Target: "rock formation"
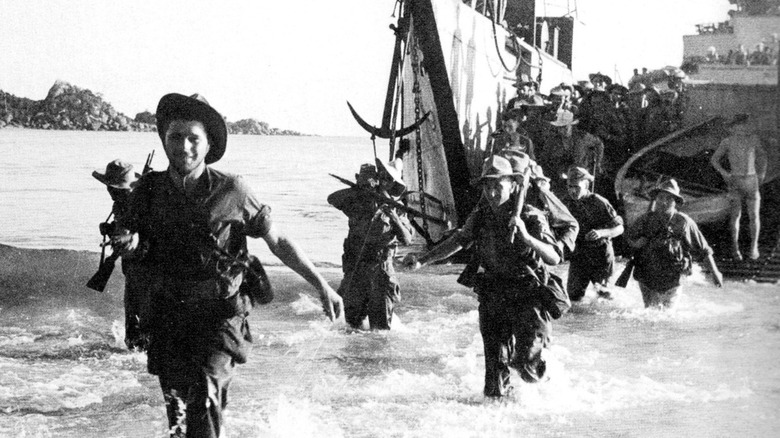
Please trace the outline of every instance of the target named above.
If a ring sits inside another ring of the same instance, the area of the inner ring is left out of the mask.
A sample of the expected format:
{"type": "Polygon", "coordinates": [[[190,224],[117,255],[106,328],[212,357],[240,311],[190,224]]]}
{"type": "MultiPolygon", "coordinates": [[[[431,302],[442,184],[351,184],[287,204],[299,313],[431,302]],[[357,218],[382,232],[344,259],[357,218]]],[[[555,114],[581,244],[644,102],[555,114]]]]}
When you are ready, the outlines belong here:
{"type": "MultiPolygon", "coordinates": [[[[38,101],[15,96],[0,90],[0,127],[17,127],[37,129],[109,131],[156,131],[156,116],[148,111],[136,114],[135,118],[131,118],[115,110],[110,103],[106,102],[101,94],[77,87],[58,79],[50,89],[44,100],[38,101]]],[[[294,131],[271,128],[267,123],[251,119],[245,119],[234,123],[227,122],[230,134],[276,135],[303,135],[294,131]]]]}

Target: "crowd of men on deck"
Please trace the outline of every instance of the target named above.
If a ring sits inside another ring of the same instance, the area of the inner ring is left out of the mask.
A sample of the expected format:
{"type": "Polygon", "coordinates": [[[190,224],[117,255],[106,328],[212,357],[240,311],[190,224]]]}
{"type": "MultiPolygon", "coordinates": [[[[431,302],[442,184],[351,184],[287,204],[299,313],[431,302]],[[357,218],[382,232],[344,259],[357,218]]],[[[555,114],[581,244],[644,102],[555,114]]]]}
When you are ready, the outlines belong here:
{"type": "MultiPolygon", "coordinates": [[[[552,88],[548,95],[540,94],[538,82],[522,74],[516,82],[517,96],[510,99],[502,113],[502,128],[494,136],[493,151],[499,150],[508,145],[522,148],[545,169],[545,173],[555,182],[563,175],[568,167],[575,164],[587,169],[599,180],[607,181],[637,149],[679,128],[685,104],[682,80],[686,75],[680,70],[649,72],[635,74],[626,86],[614,83],[610,77],[601,73],[590,74],[590,79],[572,84],[562,83],[552,88]]],[[[597,185],[597,190],[606,196],[611,190],[611,184],[597,185]]]]}

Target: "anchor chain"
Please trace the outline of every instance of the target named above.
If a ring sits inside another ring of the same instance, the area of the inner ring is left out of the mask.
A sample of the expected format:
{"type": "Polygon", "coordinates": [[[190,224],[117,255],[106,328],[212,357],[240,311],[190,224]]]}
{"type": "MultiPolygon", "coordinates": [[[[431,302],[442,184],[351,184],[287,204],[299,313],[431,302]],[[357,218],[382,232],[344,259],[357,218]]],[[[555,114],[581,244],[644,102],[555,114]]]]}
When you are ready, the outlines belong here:
{"type": "MultiPolygon", "coordinates": [[[[413,91],[415,108],[414,111],[415,123],[419,121],[422,110],[421,99],[421,93],[419,77],[420,75],[419,50],[419,42],[416,33],[412,30],[413,33],[412,38],[413,42],[412,47],[412,69],[414,77],[413,91]]],[[[424,187],[424,179],[422,155],[422,143],[420,126],[418,125],[415,131],[416,138],[415,142],[418,180],[418,187],[420,194],[420,206],[422,214],[427,214],[427,206],[424,187]]],[[[429,234],[429,225],[427,220],[423,219],[423,227],[426,233],[429,234]]]]}

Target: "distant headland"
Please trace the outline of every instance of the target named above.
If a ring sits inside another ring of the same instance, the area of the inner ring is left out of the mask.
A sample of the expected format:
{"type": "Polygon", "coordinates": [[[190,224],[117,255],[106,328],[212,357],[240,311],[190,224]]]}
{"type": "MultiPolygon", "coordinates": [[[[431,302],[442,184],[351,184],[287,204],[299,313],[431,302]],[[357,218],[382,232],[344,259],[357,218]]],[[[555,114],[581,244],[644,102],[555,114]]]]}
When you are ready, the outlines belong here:
{"type": "MultiPolygon", "coordinates": [[[[125,131],[156,132],[156,116],[148,111],[137,113],[133,119],[115,110],[110,103],[106,102],[101,94],[75,86],[59,79],[50,89],[45,99],[38,101],[22,97],[17,97],[0,89],[0,129],[8,127],[55,130],[125,131]]],[[[226,121],[230,134],[301,136],[305,134],[290,130],[283,130],[271,127],[267,123],[253,119],[243,119],[236,122],[226,121]]]]}

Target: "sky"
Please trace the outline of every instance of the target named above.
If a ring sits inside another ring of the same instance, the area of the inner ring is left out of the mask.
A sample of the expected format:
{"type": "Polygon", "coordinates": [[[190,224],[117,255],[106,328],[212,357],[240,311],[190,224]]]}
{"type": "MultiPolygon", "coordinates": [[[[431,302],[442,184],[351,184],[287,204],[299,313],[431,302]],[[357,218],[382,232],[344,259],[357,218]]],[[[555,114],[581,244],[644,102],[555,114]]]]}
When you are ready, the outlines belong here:
{"type": "MultiPolygon", "coordinates": [[[[121,1],[95,0],[0,0],[0,90],[40,101],[57,79],[101,94],[116,109],[131,117],[145,109],[153,112],[160,97],[170,92],[200,93],[231,122],[250,117],[267,122],[273,127],[320,135],[357,136],[368,135],[354,122],[345,102],[349,101],[369,123],[380,124],[394,40],[390,25],[396,0],[219,0],[150,0],[121,1]]],[[[574,45],[574,79],[585,79],[590,72],[619,73],[624,83],[628,81],[632,68],[656,68],[680,64],[682,56],[682,35],[695,33],[695,23],[726,21],[729,0],[537,0],[537,15],[561,16],[568,13],[578,19],[574,45]]]]}

